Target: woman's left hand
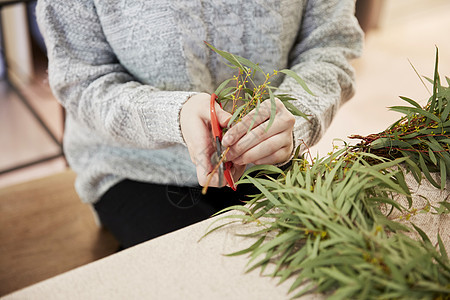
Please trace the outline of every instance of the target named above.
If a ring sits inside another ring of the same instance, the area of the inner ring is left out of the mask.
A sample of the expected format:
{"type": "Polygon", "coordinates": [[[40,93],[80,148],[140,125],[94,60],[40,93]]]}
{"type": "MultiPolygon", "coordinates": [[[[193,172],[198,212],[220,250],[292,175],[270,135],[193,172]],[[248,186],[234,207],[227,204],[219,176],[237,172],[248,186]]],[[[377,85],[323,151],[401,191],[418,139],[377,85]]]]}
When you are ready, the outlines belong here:
{"type": "Polygon", "coordinates": [[[276,114],[273,122],[269,129],[266,130],[269,122],[271,106],[271,102],[267,100],[261,103],[258,112],[252,111],[225,133],[222,142],[224,148],[231,147],[226,156],[227,161],[231,161],[237,165],[245,165],[251,163],[258,165],[261,164],[275,164],[287,161],[291,155],[294,147],[293,140],[293,129],[295,122],[295,117],[290,113],[279,99],[275,99],[276,103],[276,114]],[[254,123],[252,129],[248,131],[253,121],[254,123]]]}

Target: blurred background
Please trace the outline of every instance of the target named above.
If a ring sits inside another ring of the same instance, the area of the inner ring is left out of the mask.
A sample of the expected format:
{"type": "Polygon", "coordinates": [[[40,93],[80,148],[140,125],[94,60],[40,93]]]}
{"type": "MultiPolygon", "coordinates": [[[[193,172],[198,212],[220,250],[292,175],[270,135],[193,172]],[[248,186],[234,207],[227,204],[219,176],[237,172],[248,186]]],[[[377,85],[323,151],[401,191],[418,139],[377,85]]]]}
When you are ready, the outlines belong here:
{"type": "Polygon", "coordinates": [[[62,139],[63,125],[62,109],[56,101],[49,88],[47,78],[47,66],[46,49],[35,20],[35,9],[36,1],[23,1],[27,3],[11,5],[7,3],[15,1],[0,1],[1,9],[1,24],[0,91],[0,187],[2,187],[47,175],[64,169],[66,164],[62,155],[60,143],[62,139]]]}
{"type": "MultiPolygon", "coordinates": [[[[63,111],[53,96],[48,85],[45,46],[37,28],[34,13],[35,1],[24,1],[0,0],[1,14],[0,101],[0,296],[4,294],[71,269],[115,252],[116,245],[109,239],[102,239],[106,235],[98,230],[87,208],[83,207],[72,188],[74,175],[70,173],[59,174],[68,169],[60,148],[63,131],[63,111]],[[53,180],[48,188],[47,198],[36,196],[42,189],[42,182],[36,180],[53,174],[57,178],[70,178],[62,183],[53,180]],[[70,196],[57,196],[57,187],[61,188],[67,183],[70,196]],[[54,194],[57,199],[49,201],[48,194],[54,194]],[[11,2],[27,2],[26,4],[10,5],[11,2]],[[92,246],[99,244],[106,245],[102,249],[92,246]],[[20,193],[26,190],[28,194],[24,196],[20,193]],[[88,231],[93,234],[87,238],[88,231]]],[[[450,0],[358,0],[356,14],[366,34],[364,55],[353,62],[356,72],[356,95],[342,106],[322,140],[311,149],[312,154],[326,155],[332,149],[334,138],[348,140],[348,136],[354,134],[365,135],[380,132],[399,118],[399,114],[388,110],[389,106],[404,104],[398,96],[407,96],[424,105],[430,95],[412,68],[411,63],[421,75],[432,77],[437,46],[440,53],[440,76],[450,76],[450,0]]]]}
{"type": "MultiPolygon", "coordinates": [[[[413,70],[409,62],[413,64],[420,74],[432,77],[435,47],[439,47],[441,60],[440,69],[441,74],[450,76],[450,40],[447,35],[450,28],[450,0],[358,0],[357,5],[357,15],[363,28],[366,32],[366,43],[363,56],[354,62],[357,74],[357,91],[353,99],[342,107],[326,134],[318,145],[312,148],[313,154],[319,153],[324,154],[330,149],[334,138],[345,138],[351,134],[367,134],[381,131],[398,117],[398,113],[388,112],[387,107],[401,103],[398,96],[403,95],[419,101],[426,101],[428,93],[413,70]]],[[[63,130],[62,111],[49,90],[47,79],[45,48],[34,18],[34,4],[32,0],[28,5],[5,6],[2,12],[5,52],[9,69],[9,77],[26,97],[32,107],[52,134],[48,133],[17,96],[2,79],[0,82],[0,187],[14,184],[60,171],[67,168],[59,144],[63,130]],[[28,167],[4,173],[3,171],[29,164],[28,167]]],[[[3,61],[0,73],[5,74],[3,61]]]]}
{"type": "Polygon", "coordinates": [[[411,63],[421,76],[433,77],[436,46],[439,48],[439,70],[441,77],[444,81],[444,76],[450,77],[450,40],[445,32],[450,31],[450,0],[386,0],[382,1],[358,0],[356,5],[361,7],[360,23],[366,31],[365,49],[362,57],[353,63],[356,70],[356,95],[340,109],[329,129],[319,143],[312,148],[312,154],[324,155],[332,149],[333,140],[337,138],[350,141],[347,137],[353,134],[366,135],[382,131],[401,117],[399,113],[389,111],[388,107],[408,104],[398,96],[406,96],[423,105],[427,102],[430,96],[431,84],[425,88],[411,65],[411,63]]]}
{"type": "MultiPolygon", "coordinates": [[[[367,134],[381,131],[398,117],[398,113],[388,112],[387,107],[401,103],[398,96],[403,95],[419,101],[426,101],[428,93],[411,67],[409,60],[421,75],[432,76],[435,46],[439,47],[441,60],[440,69],[441,74],[450,76],[450,40],[447,33],[450,28],[450,0],[358,0],[357,15],[363,28],[366,32],[366,44],[363,56],[354,62],[357,74],[357,91],[353,99],[342,107],[326,134],[318,145],[312,148],[313,155],[318,152],[322,155],[330,150],[334,138],[344,139],[351,134],[367,134]]],[[[5,61],[0,61],[0,73],[3,79],[0,84],[0,187],[6,186],[57,172],[66,169],[65,161],[61,153],[60,143],[63,130],[63,121],[62,110],[52,95],[47,81],[45,48],[34,18],[34,1],[26,5],[7,5],[2,10],[2,23],[4,48],[9,71],[9,77],[26,97],[34,111],[50,131],[51,136],[31,112],[5,82],[5,61]],[[8,171],[18,167],[16,171],[8,171]],[[24,164],[30,166],[21,168],[24,164]]]]}

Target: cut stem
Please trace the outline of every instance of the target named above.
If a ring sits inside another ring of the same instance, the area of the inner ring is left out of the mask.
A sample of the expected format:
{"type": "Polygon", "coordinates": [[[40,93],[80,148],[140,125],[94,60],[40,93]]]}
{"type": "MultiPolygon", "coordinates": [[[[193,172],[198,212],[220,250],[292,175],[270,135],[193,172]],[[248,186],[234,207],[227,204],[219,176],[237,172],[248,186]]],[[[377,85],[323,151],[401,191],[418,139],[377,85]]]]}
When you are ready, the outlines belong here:
{"type": "Polygon", "coordinates": [[[202,194],[205,195],[206,193],[211,180],[212,180],[212,176],[216,173],[221,164],[223,163],[230,148],[228,146],[225,151],[222,153],[220,158],[219,161],[214,168],[208,175],[207,181],[206,182],[202,190],[202,194]]]}

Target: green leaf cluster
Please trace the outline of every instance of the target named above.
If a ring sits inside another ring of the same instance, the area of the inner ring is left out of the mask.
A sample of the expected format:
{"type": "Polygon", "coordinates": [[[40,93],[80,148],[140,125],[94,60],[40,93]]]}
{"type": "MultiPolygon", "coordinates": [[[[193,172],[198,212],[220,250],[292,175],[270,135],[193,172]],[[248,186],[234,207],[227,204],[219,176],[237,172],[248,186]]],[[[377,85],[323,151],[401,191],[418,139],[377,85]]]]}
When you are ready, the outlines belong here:
{"type": "Polygon", "coordinates": [[[215,92],[223,106],[231,105],[231,110],[232,116],[227,127],[229,127],[238,122],[251,111],[255,109],[256,113],[256,118],[261,103],[266,100],[270,100],[271,104],[270,116],[267,129],[271,126],[274,120],[276,112],[276,107],[275,98],[280,99],[288,110],[294,115],[303,117],[308,120],[307,115],[302,112],[289,101],[297,100],[288,94],[276,94],[277,87],[271,85],[271,80],[280,73],[291,77],[307,92],[312,95],[313,94],[301,77],[291,70],[287,69],[279,70],[274,70],[272,74],[264,72],[260,66],[243,57],[216,48],[205,41],[206,45],[227,61],[230,68],[237,69],[237,75],[232,78],[226,80],[218,86],[215,92]],[[255,73],[259,73],[264,78],[264,82],[260,83],[256,82],[255,77],[255,73]]]}
{"type": "Polygon", "coordinates": [[[448,86],[442,86],[438,71],[438,51],[436,51],[436,58],[434,76],[434,80],[427,78],[433,85],[433,92],[425,107],[421,107],[416,101],[406,97],[399,97],[410,104],[412,106],[396,106],[389,108],[405,115],[383,132],[363,137],[355,135],[351,137],[360,139],[363,141],[355,147],[359,149],[357,150],[371,152],[380,156],[392,158],[407,157],[408,159],[405,164],[407,171],[412,173],[418,182],[420,183],[423,174],[430,183],[436,187],[443,189],[450,171],[450,79],[446,78],[448,86]],[[430,175],[434,172],[440,173],[440,182],[438,182],[430,175]]]}
{"type": "Polygon", "coordinates": [[[444,245],[439,237],[439,252],[431,243],[423,231],[416,227],[424,241],[415,241],[401,232],[410,230],[403,225],[387,218],[379,209],[383,205],[402,211],[406,209],[394,201],[394,194],[410,195],[402,171],[398,166],[407,158],[391,160],[368,153],[352,152],[350,148],[344,148],[324,158],[317,158],[310,164],[305,158],[295,159],[290,167],[285,171],[273,166],[258,166],[247,171],[238,184],[251,183],[261,191],[250,200],[245,207],[234,206],[225,210],[237,210],[244,213],[226,217],[235,220],[258,223],[259,230],[246,236],[259,238],[248,248],[228,255],[250,254],[248,272],[260,267],[263,274],[280,278],[280,283],[294,276],[295,280],[288,291],[295,292],[294,297],[313,292],[325,293],[330,299],[432,299],[450,296],[450,265],[444,245]],[[267,273],[266,268],[271,263],[275,268],[267,273]]]}
{"type": "MultiPolygon", "coordinates": [[[[237,211],[242,212],[222,217],[233,222],[253,222],[258,225],[258,231],[246,235],[257,240],[252,246],[229,255],[250,255],[248,271],[260,268],[263,274],[280,278],[280,282],[293,278],[290,290],[294,297],[313,292],[323,293],[330,299],[450,299],[450,264],[444,244],[438,234],[438,246],[434,246],[424,232],[413,224],[414,228],[423,239],[419,242],[403,234],[410,229],[381,213],[381,206],[404,212],[409,210],[395,201],[395,195],[401,194],[406,196],[411,208],[412,198],[405,180],[404,168],[414,176],[419,183],[423,174],[435,187],[444,188],[450,168],[449,143],[450,88],[442,85],[437,71],[438,61],[436,52],[435,70],[432,95],[424,108],[409,98],[401,97],[412,106],[397,106],[390,109],[406,114],[400,120],[381,133],[364,137],[355,135],[361,142],[354,146],[349,145],[322,158],[306,159],[305,155],[300,157],[297,152],[291,166],[285,170],[272,166],[257,166],[247,171],[237,184],[248,183],[258,188],[260,193],[253,196],[246,206],[232,206],[223,211],[237,211]],[[441,179],[438,183],[430,175],[434,172],[439,173],[441,179]]],[[[247,62],[233,56],[228,58],[235,67],[244,70],[247,62]]],[[[443,200],[438,207],[433,207],[438,214],[449,213],[449,203],[443,200]]],[[[223,224],[209,231],[214,231],[227,225],[223,224]]]]}

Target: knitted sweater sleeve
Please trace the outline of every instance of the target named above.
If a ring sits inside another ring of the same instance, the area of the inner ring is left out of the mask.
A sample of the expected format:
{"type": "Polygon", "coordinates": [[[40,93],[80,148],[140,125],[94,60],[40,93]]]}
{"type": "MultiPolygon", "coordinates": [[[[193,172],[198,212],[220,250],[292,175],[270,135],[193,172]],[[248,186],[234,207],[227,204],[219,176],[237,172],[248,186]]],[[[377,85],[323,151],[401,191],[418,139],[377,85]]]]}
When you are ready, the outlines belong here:
{"type": "Polygon", "coordinates": [[[287,92],[299,100],[293,102],[299,109],[309,115],[309,122],[298,116],[294,128],[295,147],[304,143],[310,146],[316,143],[330,123],[340,105],[351,97],[354,92],[354,71],[348,60],[358,57],[362,52],[363,34],[354,15],[355,0],[309,0],[304,11],[301,30],[290,54],[290,69],[297,73],[306,83],[313,92],[314,96],[307,93],[290,77],[286,77],[280,86],[280,92],[287,92]]]}
{"type": "Polygon", "coordinates": [[[65,1],[43,0],[38,2],[36,11],[40,28],[46,42],[49,61],[49,81],[53,92],[73,120],[93,130],[106,141],[128,147],[152,149],[165,147],[175,143],[184,143],[179,125],[179,112],[183,104],[193,93],[182,91],[163,91],[149,85],[143,84],[134,79],[120,63],[106,40],[92,0],[65,1]]]}

